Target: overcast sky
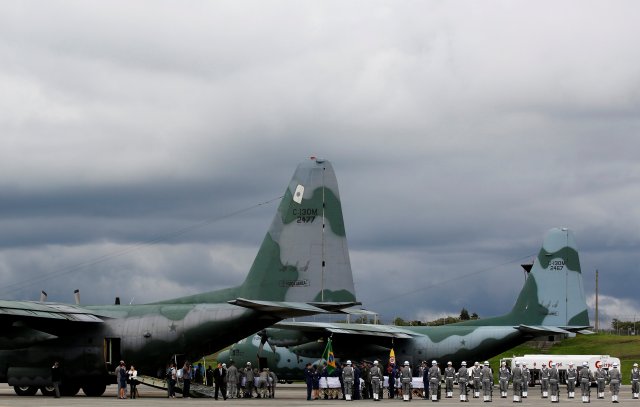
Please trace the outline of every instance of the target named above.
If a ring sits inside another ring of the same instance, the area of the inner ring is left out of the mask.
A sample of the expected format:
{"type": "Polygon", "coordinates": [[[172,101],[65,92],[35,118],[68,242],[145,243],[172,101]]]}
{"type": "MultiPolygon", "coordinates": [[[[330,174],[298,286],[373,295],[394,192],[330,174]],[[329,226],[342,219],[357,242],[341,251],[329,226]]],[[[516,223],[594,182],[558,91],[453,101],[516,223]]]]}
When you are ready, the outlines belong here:
{"type": "Polygon", "coordinates": [[[147,302],[237,285],[243,280],[277,207],[277,202],[252,207],[282,195],[297,164],[314,154],[331,160],[338,176],[357,295],[366,308],[379,312],[387,323],[393,318],[430,319],[465,308],[485,317],[509,311],[524,280],[519,263],[532,261],[548,228],[566,226],[576,231],[589,305],[594,306],[595,269],[600,273],[601,318],[633,319],[639,307],[637,278],[640,261],[640,54],[638,50],[640,4],[636,1],[290,1],[2,1],[0,10],[0,298],[37,300],[43,288],[53,301],[73,302],[73,289],[81,289],[82,303],[147,302]]]}

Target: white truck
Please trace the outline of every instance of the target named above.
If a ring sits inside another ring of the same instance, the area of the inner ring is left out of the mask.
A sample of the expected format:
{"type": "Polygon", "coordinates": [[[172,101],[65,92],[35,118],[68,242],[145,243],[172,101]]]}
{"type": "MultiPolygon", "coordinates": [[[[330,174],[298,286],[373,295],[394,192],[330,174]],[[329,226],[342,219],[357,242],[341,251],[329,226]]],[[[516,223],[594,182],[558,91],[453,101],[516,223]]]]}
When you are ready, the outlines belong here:
{"type": "Polygon", "coordinates": [[[618,363],[618,367],[622,372],[622,367],[619,358],[608,355],[561,355],[539,354],[532,354],[521,356],[515,356],[511,358],[505,358],[501,359],[501,364],[504,360],[511,369],[518,361],[522,367],[522,363],[526,363],[527,367],[531,372],[532,384],[539,383],[540,372],[543,362],[549,368],[551,363],[555,362],[562,383],[566,383],[566,371],[569,367],[569,363],[572,363],[577,370],[581,369],[584,362],[587,362],[591,371],[594,372],[597,368],[602,367],[608,370],[612,367],[614,363],[618,363]]]}

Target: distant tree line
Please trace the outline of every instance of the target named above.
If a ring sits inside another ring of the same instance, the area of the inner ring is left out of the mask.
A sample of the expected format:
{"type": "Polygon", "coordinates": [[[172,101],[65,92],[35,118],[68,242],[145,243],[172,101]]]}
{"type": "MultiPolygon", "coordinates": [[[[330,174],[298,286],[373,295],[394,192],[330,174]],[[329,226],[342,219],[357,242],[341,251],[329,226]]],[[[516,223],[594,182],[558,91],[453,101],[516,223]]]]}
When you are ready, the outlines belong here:
{"type": "Polygon", "coordinates": [[[445,325],[459,322],[469,320],[475,320],[479,319],[478,314],[474,312],[470,315],[467,309],[463,308],[460,313],[459,317],[452,316],[448,316],[444,317],[431,321],[418,321],[420,320],[406,321],[399,317],[395,318],[393,322],[395,326],[434,326],[445,325]]]}

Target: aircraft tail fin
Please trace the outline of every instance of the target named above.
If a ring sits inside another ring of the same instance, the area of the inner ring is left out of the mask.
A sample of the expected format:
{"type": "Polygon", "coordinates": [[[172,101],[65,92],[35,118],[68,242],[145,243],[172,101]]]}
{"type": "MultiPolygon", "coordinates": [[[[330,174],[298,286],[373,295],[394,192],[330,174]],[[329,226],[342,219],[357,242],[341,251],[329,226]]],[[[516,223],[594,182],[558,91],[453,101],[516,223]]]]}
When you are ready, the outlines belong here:
{"type": "Polygon", "coordinates": [[[587,328],[590,324],[584,290],[578,251],[573,232],[566,228],[554,228],[547,232],[541,249],[529,271],[526,281],[511,312],[502,316],[475,321],[466,321],[471,325],[477,322],[482,324],[499,325],[510,325],[527,332],[550,332],[560,330],[575,331],[587,328]]]}
{"type": "Polygon", "coordinates": [[[577,246],[573,232],[566,228],[554,228],[547,232],[541,249],[530,271],[524,286],[509,316],[515,325],[521,325],[559,327],[567,329],[588,327],[590,325],[577,246]]]}
{"type": "Polygon", "coordinates": [[[355,293],[337,180],[332,166],[329,161],[313,157],[298,166],[286,190],[277,212],[246,278],[242,285],[237,288],[237,297],[253,300],[299,302],[355,302],[355,293]]]}

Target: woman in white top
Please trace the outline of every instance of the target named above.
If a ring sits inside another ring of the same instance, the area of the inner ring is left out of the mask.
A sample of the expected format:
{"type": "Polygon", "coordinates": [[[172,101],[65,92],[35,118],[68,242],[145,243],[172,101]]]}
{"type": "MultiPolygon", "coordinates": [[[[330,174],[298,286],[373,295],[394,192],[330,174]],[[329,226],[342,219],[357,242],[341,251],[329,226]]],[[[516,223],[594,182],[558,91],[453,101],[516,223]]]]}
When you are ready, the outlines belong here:
{"type": "Polygon", "coordinates": [[[127,371],[130,385],[130,396],[133,400],[134,399],[138,396],[136,387],[137,383],[137,371],[133,365],[132,364],[128,372],[127,371]]]}

